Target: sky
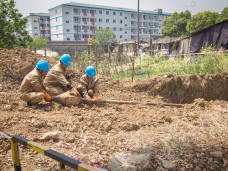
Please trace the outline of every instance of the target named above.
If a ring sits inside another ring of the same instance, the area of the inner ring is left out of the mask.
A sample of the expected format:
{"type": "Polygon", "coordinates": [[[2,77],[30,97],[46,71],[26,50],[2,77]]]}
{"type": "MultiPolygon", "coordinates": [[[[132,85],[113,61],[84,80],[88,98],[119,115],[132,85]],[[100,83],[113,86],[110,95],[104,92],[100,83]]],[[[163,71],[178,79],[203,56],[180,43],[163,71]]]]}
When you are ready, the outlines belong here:
{"type": "MultiPolygon", "coordinates": [[[[162,8],[164,13],[165,12],[172,13],[176,11],[179,12],[183,11],[188,10],[193,14],[207,10],[213,11],[220,12],[226,7],[228,7],[228,0],[140,0],[140,10],[149,10],[153,11],[153,10],[158,8],[162,8]]],[[[92,4],[110,6],[126,8],[137,9],[137,0],[15,0],[16,4],[16,7],[24,17],[29,15],[29,13],[49,12],[47,10],[55,6],[65,3],[74,2],[92,4]]]]}

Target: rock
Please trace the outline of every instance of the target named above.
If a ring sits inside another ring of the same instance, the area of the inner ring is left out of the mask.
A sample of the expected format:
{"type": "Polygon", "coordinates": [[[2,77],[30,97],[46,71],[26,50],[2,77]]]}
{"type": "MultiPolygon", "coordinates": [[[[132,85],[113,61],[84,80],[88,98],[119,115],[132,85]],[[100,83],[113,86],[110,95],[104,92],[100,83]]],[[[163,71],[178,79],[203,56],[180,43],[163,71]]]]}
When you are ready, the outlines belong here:
{"type": "Polygon", "coordinates": [[[57,132],[48,132],[44,134],[43,135],[40,139],[41,140],[59,140],[59,133],[57,132]]]}
{"type": "Polygon", "coordinates": [[[35,127],[40,129],[41,128],[45,126],[45,123],[43,122],[34,122],[33,126],[34,124],[34,128],[35,127]]]}
{"type": "Polygon", "coordinates": [[[71,127],[70,128],[69,126],[68,131],[73,132],[77,132],[78,131],[78,127],[74,126],[71,127]]]}
{"type": "Polygon", "coordinates": [[[74,136],[71,136],[67,137],[67,138],[66,142],[69,143],[74,143],[75,141],[75,137],[74,136]]]}
{"type": "Polygon", "coordinates": [[[83,118],[85,117],[81,116],[79,118],[78,116],[78,121],[81,122],[85,119],[83,118]]]}
{"type": "Polygon", "coordinates": [[[132,131],[140,129],[140,126],[137,124],[128,122],[124,122],[126,123],[122,123],[124,124],[120,126],[121,129],[127,131],[132,131]]]}
{"type": "Polygon", "coordinates": [[[5,110],[7,111],[11,111],[13,108],[13,106],[11,105],[5,105],[5,110]]]}
{"type": "Polygon", "coordinates": [[[162,159],[161,161],[164,168],[168,170],[168,171],[172,171],[175,170],[175,165],[169,161],[165,160],[162,159]]]}
{"type": "Polygon", "coordinates": [[[128,156],[121,154],[117,154],[116,156],[112,157],[111,162],[111,171],[133,171],[144,170],[148,167],[150,162],[149,159],[149,154],[144,154],[128,156]]]}
{"type": "Polygon", "coordinates": [[[216,158],[222,158],[223,157],[223,153],[220,151],[215,151],[210,153],[211,155],[212,156],[216,158]]]}

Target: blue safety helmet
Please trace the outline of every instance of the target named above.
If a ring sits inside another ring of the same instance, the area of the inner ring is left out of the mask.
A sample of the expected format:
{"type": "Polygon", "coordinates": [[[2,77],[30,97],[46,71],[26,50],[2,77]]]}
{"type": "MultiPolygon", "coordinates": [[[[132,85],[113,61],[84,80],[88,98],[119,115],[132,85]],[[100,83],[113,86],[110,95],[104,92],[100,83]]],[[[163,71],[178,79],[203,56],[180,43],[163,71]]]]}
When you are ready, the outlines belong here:
{"type": "Polygon", "coordinates": [[[93,78],[94,77],[96,76],[96,69],[92,66],[88,66],[85,70],[86,75],[93,78]]]}
{"type": "Polygon", "coordinates": [[[37,62],[36,67],[37,69],[48,72],[50,71],[50,69],[48,61],[44,60],[41,60],[37,62]]]}
{"type": "Polygon", "coordinates": [[[63,54],[60,59],[60,60],[63,64],[67,66],[71,66],[72,64],[70,55],[67,54],[63,54]]]}

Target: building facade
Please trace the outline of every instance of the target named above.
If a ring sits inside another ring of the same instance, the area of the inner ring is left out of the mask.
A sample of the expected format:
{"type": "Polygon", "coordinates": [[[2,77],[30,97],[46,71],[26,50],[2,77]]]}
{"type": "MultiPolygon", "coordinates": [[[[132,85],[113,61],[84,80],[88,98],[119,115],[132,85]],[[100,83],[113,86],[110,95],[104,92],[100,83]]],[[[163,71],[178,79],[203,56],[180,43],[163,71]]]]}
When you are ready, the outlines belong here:
{"type": "Polygon", "coordinates": [[[27,24],[26,29],[31,37],[45,37],[51,40],[50,20],[50,18],[49,13],[30,13],[30,15],[24,18],[27,18],[27,24]]]}
{"type": "MultiPolygon", "coordinates": [[[[68,3],[66,4],[62,4],[53,8],[49,9],[50,14],[51,30],[51,40],[56,41],[64,40],[65,41],[88,41],[88,39],[92,37],[96,30],[103,28],[111,29],[116,35],[118,41],[137,40],[137,11],[132,9],[121,8],[96,5],[85,4],[79,3],[68,3]]],[[[161,36],[161,28],[162,30],[164,20],[172,14],[168,13],[163,13],[161,8],[152,12],[150,11],[140,11],[140,28],[139,35],[145,35],[152,34],[152,36],[161,36]]]]}

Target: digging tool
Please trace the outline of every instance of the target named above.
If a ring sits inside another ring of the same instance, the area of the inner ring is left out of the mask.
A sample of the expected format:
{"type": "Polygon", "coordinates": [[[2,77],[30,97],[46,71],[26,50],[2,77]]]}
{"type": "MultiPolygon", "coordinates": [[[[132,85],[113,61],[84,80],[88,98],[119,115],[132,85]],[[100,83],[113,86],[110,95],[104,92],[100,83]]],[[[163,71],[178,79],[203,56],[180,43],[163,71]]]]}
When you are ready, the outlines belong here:
{"type": "MultiPolygon", "coordinates": [[[[153,105],[157,106],[155,105],[164,106],[179,107],[183,107],[183,105],[182,104],[166,103],[159,103],[149,102],[133,101],[128,101],[116,100],[112,100],[100,99],[102,100],[98,103],[104,103],[119,104],[136,104],[149,105],[153,105]]],[[[90,100],[83,98],[82,97],[82,101],[86,102],[90,102],[95,103],[95,100],[93,99],[88,99],[90,100]]]]}
{"type": "MultiPolygon", "coordinates": [[[[52,101],[59,103],[66,106],[73,106],[80,104],[82,102],[86,102],[95,103],[97,102],[93,99],[89,99],[89,100],[85,98],[81,98],[79,94],[76,92],[66,92],[57,96],[52,96],[52,101]]],[[[132,101],[128,101],[116,100],[112,100],[100,99],[102,100],[98,103],[103,103],[120,104],[140,104],[145,105],[164,106],[179,107],[183,107],[183,105],[182,104],[166,103],[158,103],[150,102],[132,101]]]]}

